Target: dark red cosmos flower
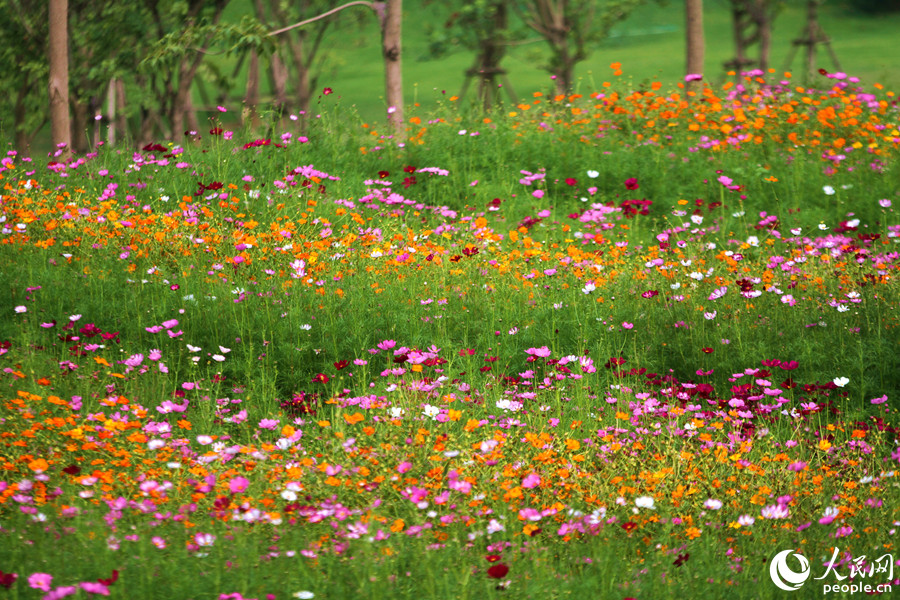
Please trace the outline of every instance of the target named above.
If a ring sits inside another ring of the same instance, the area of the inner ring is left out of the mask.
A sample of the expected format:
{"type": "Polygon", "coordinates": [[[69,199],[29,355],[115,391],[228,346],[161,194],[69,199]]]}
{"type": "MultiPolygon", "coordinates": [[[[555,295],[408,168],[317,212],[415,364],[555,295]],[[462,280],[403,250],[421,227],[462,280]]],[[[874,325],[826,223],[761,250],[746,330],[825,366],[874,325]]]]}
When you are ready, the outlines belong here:
{"type": "Polygon", "coordinates": [[[829,74],[828,73],[827,70],[823,68],[819,68],[821,69],[818,69],[819,74],[824,76],[829,74]]]}
{"type": "Polygon", "coordinates": [[[611,368],[614,366],[620,366],[628,361],[623,357],[611,357],[604,366],[607,368],[611,368]]]}
{"type": "Polygon", "coordinates": [[[679,567],[683,565],[689,559],[690,555],[689,553],[682,553],[684,554],[679,554],[673,564],[675,567],[679,567]]]}
{"type": "Polygon", "coordinates": [[[280,402],[280,407],[292,415],[301,414],[316,414],[316,409],[315,405],[318,398],[317,394],[313,394],[302,392],[294,394],[290,400],[284,400],[280,402]]]}
{"type": "Polygon", "coordinates": [[[348,366],[349,362],[350,361],[344,360],[339,360],[341,361],[334,362],[334,367],[338,370],[340,370],[348,366]]]}
{"type": "Polygon", "coordinates": [[[329,379],[329,377],[322,373],[320,373],[313,377],[312,382],[313,383],[328,383],[329,379]]]}
{"type": "Polygon", "coordinates": [[[141,149],[146,152],[165,152],[167,148],[157,143],[155,144],[151,143],[145,146],[141,149]]]}
{"type": "Polygon", "coordinates": [[[102,333],[102,330],[93,323],[88,323],[78,330],[84,337],[93,337],[102,333]]]}
{"type": "Polygon", "coordinates": [[[488,576],[492,578],[499,579],[503,578],[507,575],[509,571],[509,567],[502,563],[498,563],[491,566],[487,571],[488,576]]]}
{"type": "Polygon", "coordinates": [[[112,572],[111,577],[106,579],[100,578],[96,581],[108,587],[114,583],[118,580],[119,572],[115,568],[112,572]]]}
{"type": "Polygon", "coordinates": [[[224,131],[221,127],[216,127],[212,129],[208,132],[212,135],[222,135],[224,131]]]}
{"type": "Polygon", "coordinates": [[[793,370],[799,368],[799,363],[794,360],[790,360],[792,361],[782,362],[779,366],[783,370],[793,370]]]}
{"type": "Polygon", "coordinates": [[[271,145],[271,139],[258,139],[251,142],[249,142],[243,145],[243,149],[245,150],[256,147],[265,146],[271,145]]]}
{"type": "Polygon", "coordinates": [[[714,352],[714,349],[710,347],[705,347],[701,349],[703,353],[710,354],[714,352]]]}
{"type": "Polygon", "coordinates": [[[413,165],[408,165],[403,168],[403,171],[409,174],[410,174],[414,173],[416,169],[413,165]]]}
{"type": "Polygon", "coordinates": [[[625,185],[626,189],[631,190],[635,190],[639,189],[639,185],[637,179],[633,177],[625,180],[625,185]]]}
{"type": "Polygon", "coordinates": [[[325,95],[329,95],[333,93],[333,92],[332,88],[328,87],[325,87],[323,91],[324,96],[325,95]]]}
{"type": "Polygon", "coordinates": [[[577,185],[577,180],[574,178],[569,177],[571,178],[566,178],[565,183],[570,186],[574,186],[577,185]]]}
{"type": "Polygon", "coordinates": [[[388,177],[391,174],[387,171],[383,170],[378,172],[378,175],[380,179],[384,179],[388,177]]]}
{"type": "Polygon", "coordinates": [[[120,340],[118,338],[120,332],[106,332],[101,334],[101,338],[108,341],[113,341],[116,343],[120,343],[120,340]]]}
{"type": "Polygon", "coordinates": [[[622,522],[621,526],[626,532],[630,532],[631,531],[635,528],[637,527],[637,523],[631,521],[627,521],[623,523],[622,522]]]}
{"type": "Polygon", "coordinates": [[[468,349],[461,349],[459,352],[459,356],[467,356],[465,355],[471,356],[475,354],[475,350],[470,348],[468,349]]]}
{"type": "Polygon", "coordinates": [[[73,476],[77,475],[81,472],[81,468],[77,465],[73,464],[66,467],[62,469],[63,472],[69,475],[73,476]]]}
{"type": "Polygon", "coordinates": [[[485,557],[487,561],[492,563],[497,562],[501,560],[501,556],[496,554],[490,554],[485,557]]]}
{"type": "Polygon", "coordinates": [[[19,574],[13,573],[5,573],[2,571],[0,571],[0,586],[10,589],[17,579],[19,574]]]}
{"type": "Polygon", "coordinates": [[[407,189],[411,186],[416,184],[417,180],[415,176],[412,176],[404,178],[403,185],[405,189],[407,189]]]}

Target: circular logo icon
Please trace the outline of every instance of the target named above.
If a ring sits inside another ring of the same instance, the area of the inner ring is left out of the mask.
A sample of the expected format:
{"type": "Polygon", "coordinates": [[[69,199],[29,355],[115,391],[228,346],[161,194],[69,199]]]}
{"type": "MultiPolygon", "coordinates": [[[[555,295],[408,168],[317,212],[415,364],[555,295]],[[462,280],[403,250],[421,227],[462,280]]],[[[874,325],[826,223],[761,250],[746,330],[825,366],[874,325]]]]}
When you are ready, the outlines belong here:
{"type": "Polygon", "coordinates": [[[770,576],[774,584],[781,589],[787,591],[794,591],[798,589],[803,585],[810,575],[810,568],[807,559],[801,554],[795,553],[791,550],[784,550],[775,555],[771,561],[770,566],[770,576]],[[790,568],[787,563],[788,559],[792,555],[796,557],[800,567],[799,571],[795,571],[790,568]]]}

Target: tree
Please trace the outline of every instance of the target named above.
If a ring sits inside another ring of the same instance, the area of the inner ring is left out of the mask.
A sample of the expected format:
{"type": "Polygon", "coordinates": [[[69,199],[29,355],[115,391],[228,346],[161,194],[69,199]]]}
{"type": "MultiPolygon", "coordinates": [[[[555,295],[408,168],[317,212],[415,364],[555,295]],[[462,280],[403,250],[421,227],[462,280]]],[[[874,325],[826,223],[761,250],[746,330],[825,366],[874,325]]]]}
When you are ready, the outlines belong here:
{"type": "MultiPolygon", "coordinates": [[[[311,99],[325,67],[327,56],[325,41],[328,32],[341,25],[341,14],[335,13],[325,18],[311,21],[307,26],[291,29],[278,36],[278,44],[269,58],[269,70],[276,112],[295,111],[300,114],[300,124],[303,129],[306,123],[305,114],[309,112],[311,99]]],[[[328,0],[303,0],[289,4],[281,0],[254,0],[257,19],[268,27],[273,23],[284,23],[307,19],[326,12],[333,3],[328,0]]],[[[248,80],[248,108],[253,105],[248,80]]]]}
{"type": "Polygon", "coordinates": [[[100,143],[102,125],[107,124],[114,140],[113,130],[118,126],[122,136],[126,136],[124,97],[124,86],[116,83],[130,78],[142,55],[149,47],[151,40],[145,40],[147,16],[137,5],[106,0],[69,0],[69,17],[71,22],[81,24],[69,31],[69,47],[70,105],[72,117],[72,142],[74,153],[84,153],[90,146],[100,143]],[[109,119],[118,119],[117,123],[109,119]]]}
{"type": "Polygon", "coordinates": [[[500,98],[499,88],[504,85],[512,101],[516,100],[501,62],[505,56],[513,34],[509,27],[508,15],[510,10],[509,0],[465,0],[439,28],[432,28],[430,32],[430,57],[437,58],[446,55],[451,47],[462,47],[475,53],[475,59],[472,65],[465,73],[465,81],[458,97],[464,98],[473,78],[478,77],[477,98],[484,110],[489,110],[500,98]]]}
{"type": "MultiPolygon", "coordinates": [[[[702,75],[704,71],[704,56],[705,46],[703,26],[703,0],[685,0],[686,28],[686,75],[702,75]]],[[[696,86],[696,81],[687,81],[687,89],[688,93],[692,92],[696,86]]]]}
{"type": "MultiPolygon", "coordinates": [[[[402,0],[387,0],[386,13],[380,13],[382,33],[382,52],[385,68],[385,80],[386,100],[388,108],[388,120],[392,127],[396,136],[401,137],[403,133],[403,118],[404,108],[402,78],[401,47],[402,0]]],[[[383,3],[378,3],[383,7],[383,3]]]]}
{"type": "Polygon", "coordinates": [[[270,36],[278,36],[296,28],[305,26],[353,6],[365,6],[372,10],[378,18],[382,36],[382,55],[385,73],[385,90],[388,119],[396,137],[401,137],[404,131],[403,124],[404,103],[403,98],[401,50],[402,0],[391,0],[370,2],[365,0],[354,0],[316,16],[269,33],[270,36]]]}
{"type": "Polygon", "coordinates": [[[550,46],[551,58],[547,69],[554,78],[558,93],[569,93],[574,81],[574,69],[576,64],[588,58],[592,46],[607,37],[614,25],[627,17],[643,0],[607,0],[603,2],[596,0],[510,0],[526,25],[539,34],[550,46]]]}
{"type": "MultiPolygon", "coordinates": [[[[46,125],[49,113],[49,74],[47,50],[48,26],[48,3],[44,0],[10,0],[11,4],[0,24],[0,64],[15,65],[15,68],[0,69],[0,87],[13,93],[0,94],[0,115],[11,115],[15,150],[29,156],[32,141],[37,132],[46,125]]],[[[0,116],[8,131],[10,122],[0,116]]]]}
{"type": "Polygon", "coordinates": [[[764,73],[768,70],[770,54],[772,29],[773,23],[781,4],[778,0],[731,0],[733,25],[736,53],[736,57],[725,64],[726,68],[739,72],[751,67],[758,69],[764,73]],[[748,56],[749,49],[753,44],[758,44],[758,57],[754,59],[748,56]]]}
{"type": "Polygon", "coordinates": [[[68,41],[68,0],[49,0],[49,84],[51,135],[53,145],[63,149],[61,156],[62,160],[67,160],[71,155],[71,134],[69,110],[68,41]]]}

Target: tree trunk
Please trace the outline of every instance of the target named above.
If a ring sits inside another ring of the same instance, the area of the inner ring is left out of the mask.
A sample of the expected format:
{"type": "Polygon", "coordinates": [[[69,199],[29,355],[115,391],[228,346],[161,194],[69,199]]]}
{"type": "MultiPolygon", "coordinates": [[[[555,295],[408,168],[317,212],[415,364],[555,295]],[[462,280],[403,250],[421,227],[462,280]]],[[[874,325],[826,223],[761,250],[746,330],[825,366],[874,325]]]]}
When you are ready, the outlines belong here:
{"type": "Polygon", "coordinates": [[[287,97],[287,81],[288,79],[287,68],[284,61],[278,53],[272,53],[270,60],[270,64],[271,82],[276,106],[279,113],[284,111],[288,102],[287,97]]]}
{"type": "Polygon", "coordinates": [[[202,133],[198,118],[197,111],[193,103],[192,95],[189,93],[186,98],[185,113],[188,129],[192,131],[197,131],[201,136],[202,133]]]}
{"type": "Polygon", "coordinates": [[[49,0],[49,86],[51,129],[51,136],[54,146],[63,147],[63,152],[59,155],[62,161],[68,160],[71,156],[71,128],[69,114],[68,38],[67,24],[68,12],[68,0],[49,0]]]}
{"type": "Polygon", "coordinates": [[[188,135],[185,126],[185,117],[187,97],[190,92],[189,88],[189,84],[183,85],[180,82],[176,93],[172,107],[171,120],[171,139],[176,140],[183,135],[188,135]]]}
{"type": "Polygon", "coordinates": [[[765,0],[758,0],[761,12],[761,20],[759,24],[759,67],[763,72],[763,78],[768,75],[771,45],[772,23],[772,16],[770,11],[766,10],[765,4],[765,0]]]}
{"type": "Polygon", "coordinates": [[[111,78],[107,91],[107,121],[108,125],[107,136],[107,144],[111,147],[115,146],[116,140],[116,129],[118,125],[116,107],[116,78],[111,78]]]}
{"type": "Polygon", "coordinates": [[[86,153],[90,143],[88,127],[88,120],[89,106],[84,102],[77,99],[71,101],[72,116],[71,125],[72,129],[71,134],[72,150],[77,154],[82,154],[86,153]]]}
{"type": "MultiPolygon", "coordinates": [[[[686,75],[702,75],[704,70],[704,58],[705,46],[703,26],[703,0],[686,0],[685,6],[686,10],[686,75]]],[[[685,86],[689,97],[701,84],[697,81],[688,81],[685,86]]]]}
{"type": "Polygon", "coordinates": [[[818,0],[809,0],[807,4],[808,13],[807,18],[808,41],[806,63],[806,81],[808,85],[813,79],[816,68],[816,56],[817,30],[818,24],[817,20],[818,10],[818,0]]]}
{"type": "Polygon", "coordinates": [[[26,108],[26,98],[31,86],[26,74],[26,81],[18,91],[14,108],[15,149],[23,156],[30,156],[30,145],[31,139],[27,132],[25,120],[27,115],[26,108]]]}
{"type": "Polygon", "coordinates": [[[402,0],[386,0],[386,11],[382,25],[382,48],[385,67],[385,77],[386,99],[388,109],[388,121],[392,128],[397,141],[401,141],[404,133],[403,116],[404,107],[403,99],[401,51],[402,0]]]}
{"type": "Polygon", "coordinates": [[[120,78],[115,79],[115,94],[117,110],[116,119],[116,125],[117,135],[122,139],[126,138],[129,134],[128,129],[127,116],[125,108],[126,106],[126,98],[124,81],[120,78]]]}
{"type": "Polygon", "coordinates": [[[255,50],[251,50],[248,71],[245,93],[245,104],[242,113],[242,122],[245,127],[249,126],[250,130],[258,130],[260,123],[258,111],[259,99],[259,55],[255,50]]]}
{"type": "MultiPolygon", "coordinates": [[[[485,111],[489,111],[499,99],[500,95],[497,88],[498,84],[498,78],[506,72],[499,66],[506,52],[506,40],[489,37],[480,41],[480,49],[477,66],[480,79],[479,90],[479,98],[485,111]]],[[[507,6],[505,2],[499,2],[494,5],[495,9],[493,24],[494,31],[505,31],[508,25],[507,6]]]]}

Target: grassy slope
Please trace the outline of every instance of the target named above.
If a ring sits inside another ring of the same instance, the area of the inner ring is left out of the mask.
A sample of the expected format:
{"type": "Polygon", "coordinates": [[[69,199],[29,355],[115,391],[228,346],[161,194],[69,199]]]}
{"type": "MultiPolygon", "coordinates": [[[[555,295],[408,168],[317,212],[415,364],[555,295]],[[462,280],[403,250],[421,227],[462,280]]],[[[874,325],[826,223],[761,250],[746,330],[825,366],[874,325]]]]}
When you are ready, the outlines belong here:
{"type": "MultiPolygon", "coordinates": [[[[637,83],[648,80],[674,81],[684,76],[683,1],[671,0],[664,7],[649,3],[616,27],[612,37],[600,45],[577,70],[579,91],[591,91],[612,75],[608,65],[615,60],[622,63],[625,76],[637,83]]],[[[900,15],[878,18],[866,17],[849,11],[840,2],[833,0],[821,7],[820,24],[830,37],[842,70],[869,83],[879,82],[893,89],[900,88],[900,60],[889,52],[900,21],[900,15]]],[[[462,49],[439,60],[427,59],[426,23],[442,23],[443,12],[435,3],[422,7],[420,1],[408,0],[404,5],[403,55],[404,81],[408,103],[419,101],[426,110],[441,99],[460,92],[465,70],[471,65],[472,54],[462,49]]],[[[329,67],[319,87],[330,86],[341,96],[346,106],[355,106],[365,120],[378,120],[383,112],[383,71],[380,61],[380,39],[374,19],[366,19],[363,30],[349,35],[332,34],[329,67]]],[[[712,78],[724,77],[723,63],[733,57],[734,47],[731,31],[731,18],[727,0],[708,0],[705,4],[706,55],[707,75],[712,78]]],[[[547,55],[543,42],[514,47],[503,64],[509,72],[511,84],[521,98],[549,88],[548,74],[539,68],[547,55]]],[[[788,2],[774,23],[771,66],[781,71],[791,49],[791,41],[800,36],[805,20],[805,2],[796,1],[788,2]]],[[[824,48],[819,49],[819,65],[836,71],[824,48]]],[[[800,75],[804,67],[799,52],[790,67],[800,75]]],[[[236,2],[231,10],[240,15],[242,2],[236,2]]],[[[234,103],[239,103],[241,86],[235,90],[234,103]]]]}

